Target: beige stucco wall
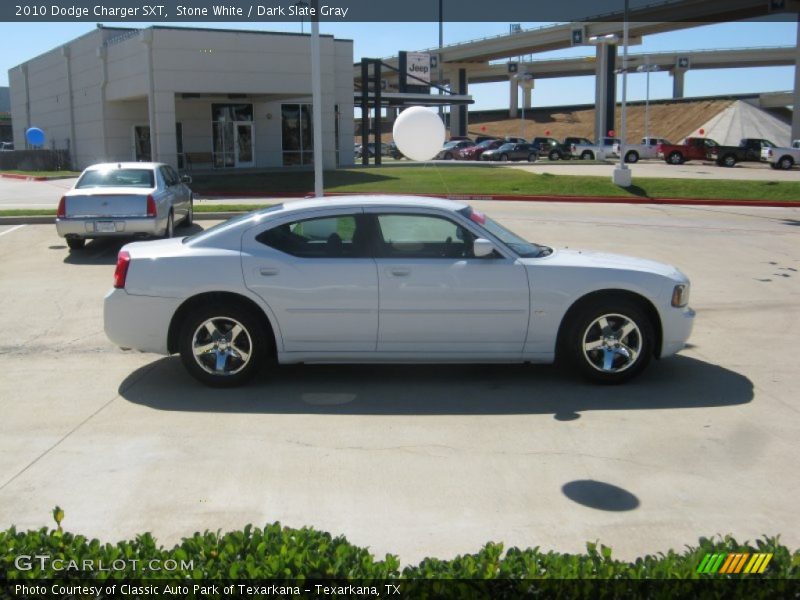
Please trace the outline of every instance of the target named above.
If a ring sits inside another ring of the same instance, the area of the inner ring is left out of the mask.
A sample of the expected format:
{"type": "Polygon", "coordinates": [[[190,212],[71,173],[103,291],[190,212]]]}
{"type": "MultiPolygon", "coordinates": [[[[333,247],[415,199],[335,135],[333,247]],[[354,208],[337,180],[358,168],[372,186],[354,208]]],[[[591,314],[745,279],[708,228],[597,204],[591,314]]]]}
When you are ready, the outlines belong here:
{"type": "MultiPolygon", "coordinates": [[[[177,166],[175,122],[182,122],[184,152],[211,152],[211,102],[251,103],[254,107],[255,152],[257,167],[281,166],[281,102],[310,102],[310,36],[205,30],[154,28],[138,31],[100,28],[9,71],[15,146],[23,148],[25,128],[38,125],[59,148],[71,144],[77,168],[105,160],[131,160],[133,156],[133,126],[150,124],[157,159],[177,166]],[[228,94],[248,94],[247,98],[229,98],[228,94]],[[202,98],[183,98],[185,94],[199,94],[202,98]]],[[[352,164],[353,111],[352,42],[323,36],[321,42],[323,137],[323,158],[326,169],[336,167],[335,128],[335,105],[340,105],[340,164],[352,164]]]]}

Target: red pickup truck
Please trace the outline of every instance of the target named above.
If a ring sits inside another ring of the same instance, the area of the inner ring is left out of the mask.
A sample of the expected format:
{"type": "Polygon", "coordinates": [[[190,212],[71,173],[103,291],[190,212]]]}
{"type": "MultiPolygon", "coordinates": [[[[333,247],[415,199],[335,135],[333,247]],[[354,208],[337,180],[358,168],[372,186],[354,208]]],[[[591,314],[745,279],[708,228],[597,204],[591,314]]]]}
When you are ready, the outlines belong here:
{"type": "Polygon", "coordinates": [[[660,144],[657,149],[657,156],[664,159],[668,164],[679,165],[690,160],[708,160],[711,149],[719,146],[713,139],[705,138],[690,137],[685,139],[683,145],[660,144]]]}

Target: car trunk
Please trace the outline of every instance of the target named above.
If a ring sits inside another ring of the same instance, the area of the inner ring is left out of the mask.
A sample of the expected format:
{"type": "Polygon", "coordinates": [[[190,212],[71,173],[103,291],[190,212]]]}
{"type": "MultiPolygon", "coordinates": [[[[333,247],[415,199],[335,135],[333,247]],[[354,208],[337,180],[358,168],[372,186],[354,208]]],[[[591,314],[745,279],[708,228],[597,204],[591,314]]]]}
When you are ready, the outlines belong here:
{"type": "Polygon", "coordinates": [[[101,191],[94,188],[84,190],[74,190],[65,197],[65,214],[66,218],[77,217],[147,217],[147,197],[154,190],[145,188],[134,190],[130,188],[108,188],[101,191]]]}

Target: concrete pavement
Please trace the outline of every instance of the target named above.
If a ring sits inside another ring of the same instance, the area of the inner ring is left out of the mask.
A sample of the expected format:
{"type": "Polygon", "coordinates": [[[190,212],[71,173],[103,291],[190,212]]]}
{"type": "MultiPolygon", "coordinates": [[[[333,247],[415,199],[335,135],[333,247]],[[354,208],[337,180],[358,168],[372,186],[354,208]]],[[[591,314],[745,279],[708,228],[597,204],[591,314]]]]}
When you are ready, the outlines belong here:
{"type": "Polygon", "coordinates": [[[277,520],[292,526],[310,525],[342,535],[378,554],[397,552],[404,563],[474,551],[488,540],[578,553],[586,541],[599,539],[623,559],[695,543],[699,536],[730,532],[742,539],[778,533],[790,548],[800,547],[800,528],[796,516],[800,438],[796,345],[800,327],[800,209],[540,204],[475,202],[478,207],[530,239],[554,245],[622,252],[674,263],[693,279],[691,304],[699,311],[691,346],[678,357],[654,363],[641,379],[622,387],[593,387],[551,367],[443,366],[285,367],[243,389],[223,391],[204,388],[185,374],[178,359],[121,351],[106,340],[102,328],[102,295],[110,288],[118,242],[92,241],[83,252],[70,254],[51,226],[0,227],[0,369],[0,527],[32,528],[52,524],[49,511],[57,504],[66,509],[65,529],[113,542],[148,529],[165,545],[200,529],[230,529],[277,520]]]}

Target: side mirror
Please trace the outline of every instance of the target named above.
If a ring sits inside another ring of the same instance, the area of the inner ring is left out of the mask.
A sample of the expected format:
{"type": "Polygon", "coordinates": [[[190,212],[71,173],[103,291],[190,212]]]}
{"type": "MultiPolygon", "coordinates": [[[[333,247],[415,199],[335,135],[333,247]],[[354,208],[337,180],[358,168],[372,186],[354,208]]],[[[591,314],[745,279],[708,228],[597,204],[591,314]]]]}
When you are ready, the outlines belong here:
{"type": "Polygon", "coordinates": [[[192,177],[188,175],[183,175],[180,177],[180,181],[185,184],[191,184],[192,182],[192,177]]]}
{"type": "Polygon", "coordinates": [[[496,250],[492,242],[486,239],[482,238],[476,238],[473,243],[473,253],[476,258],[481,258],[489,256],[496,250]]]}

